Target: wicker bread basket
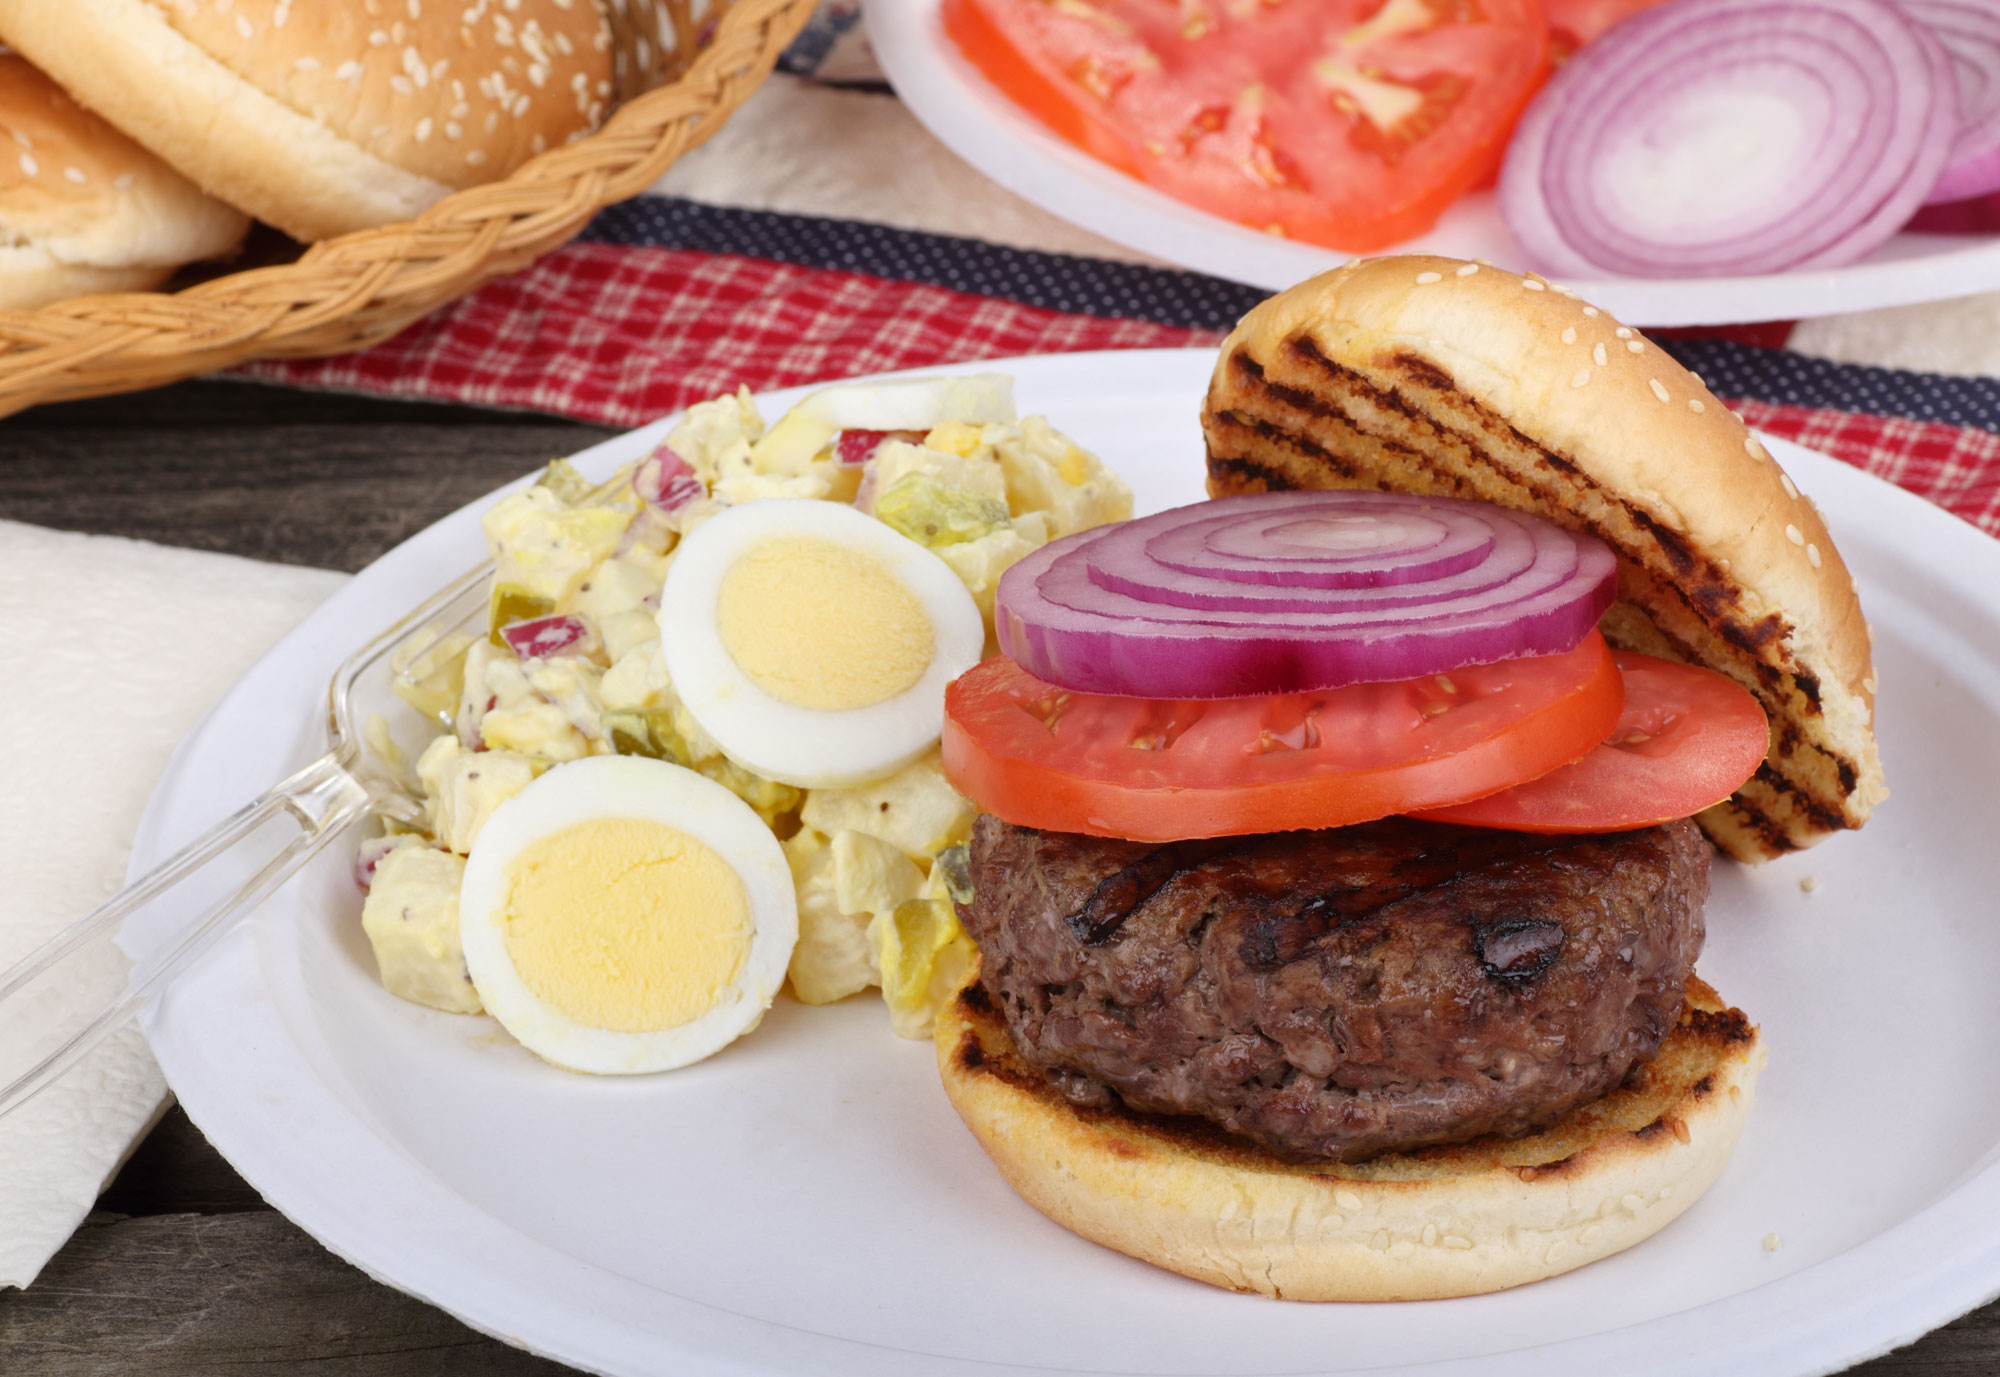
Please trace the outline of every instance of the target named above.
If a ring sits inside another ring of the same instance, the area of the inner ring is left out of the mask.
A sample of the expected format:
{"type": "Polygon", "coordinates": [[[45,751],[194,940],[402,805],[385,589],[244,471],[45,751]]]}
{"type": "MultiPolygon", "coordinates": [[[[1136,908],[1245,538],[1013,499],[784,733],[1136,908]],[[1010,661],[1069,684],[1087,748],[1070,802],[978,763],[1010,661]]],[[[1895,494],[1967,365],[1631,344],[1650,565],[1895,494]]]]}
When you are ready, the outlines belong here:
{"type": "Polygon", "coordinates": [[[31,311],[0,311],[0,417],[45,402],[142,389],[227,367],[251,358],[331,355],[377,344],[429,312],[564,245],[603,207],[641,192],[682,155],[709,137],[758,85],[815,8],[811,0],[606,0],[616,46],[619,107],[593,135],[537,157],[505,179],[451,194],[413,220],[316,243],[294,262],[232,273],[171,294],[111,294],[71,299],[31,311]]]}

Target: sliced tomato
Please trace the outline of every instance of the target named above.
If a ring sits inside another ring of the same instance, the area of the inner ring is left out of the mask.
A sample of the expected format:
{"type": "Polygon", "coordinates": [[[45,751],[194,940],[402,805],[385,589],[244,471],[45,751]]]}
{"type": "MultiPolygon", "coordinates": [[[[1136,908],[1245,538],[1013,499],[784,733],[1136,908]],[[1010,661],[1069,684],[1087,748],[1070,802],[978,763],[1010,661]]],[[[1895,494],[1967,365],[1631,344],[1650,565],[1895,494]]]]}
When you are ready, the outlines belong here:
{"type": "Polygon", "coordinates": [[[1595,631],[1576,650],[1560,655],[1512,660],[1408,681],[1358,685],[1313,693],[1196,701],[1172,701],[1070,692],[1035,678],[1006,658],[991,659],[954,681],[947,690],[942,759],[949,780],[984,809],[1019,825],[1149,842],[1345,825],[1494,792],[1577,759],[1609,735],[1622,707],[1622,687],[1609,650],[1595,631]]]}
{"type": "Polygon", "coordinates": [[[1547,73],[1548,30],[1538,0],[944,0],[944,27],[967,57],[1008,97],[1067,140],[1182,201],[1260,230],[1357,252],[1378,250],[1425,232],[1455,199],[1498,167],[1511,127],[1547,73]]]}
{"type": "Polygon", "coordinates": [[[1550,30],[1550,60],[1553,65],[1560,65],[1582,47],[1625,18],[1663,2],[1663,0],[1542,0],[1550,30]]]}
{"type": "Polygon", "coordinates": [[[1586,832],[1632,830],[1691,815],[1725,799],[1753,775],[1769,750],[1769,730],[1764,711],[1749,693],[1720,673],[1628,651],[1614,653],[1625,684],[1625,707],[1609,739],[1581,759],[1534,780],[1475,801],[1420,813],[1430,820],[1535,832],[1586,832]]]}

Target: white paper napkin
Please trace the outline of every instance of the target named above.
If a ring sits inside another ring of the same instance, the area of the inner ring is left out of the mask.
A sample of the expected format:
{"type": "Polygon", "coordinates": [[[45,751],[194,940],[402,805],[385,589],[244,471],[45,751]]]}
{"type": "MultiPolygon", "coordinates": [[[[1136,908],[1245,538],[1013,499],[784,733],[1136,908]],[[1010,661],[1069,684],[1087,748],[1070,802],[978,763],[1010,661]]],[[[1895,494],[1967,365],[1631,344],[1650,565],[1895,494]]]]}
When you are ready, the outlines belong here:
{"type": "MultiPolygon", "coordinates": [[[[0,678],[0,723],[6,735],[0,792],[0,967],[10,963],[121,888],[138,817],[176,744],[214,700],[267,648],[345,580],[343,575],[0,521],[0,637],[12,668],[0,678]]],[[[139,1035],[128,1027],[28,1104],[0,1121],[0,1286],[26,1286],[66,1240],[165,1103],[165,1083],[139,1035]]],[[[50,998],[78,1007],[118,990],[125,975],[114,953],[98,969],[83,971],[50,998]]]]}

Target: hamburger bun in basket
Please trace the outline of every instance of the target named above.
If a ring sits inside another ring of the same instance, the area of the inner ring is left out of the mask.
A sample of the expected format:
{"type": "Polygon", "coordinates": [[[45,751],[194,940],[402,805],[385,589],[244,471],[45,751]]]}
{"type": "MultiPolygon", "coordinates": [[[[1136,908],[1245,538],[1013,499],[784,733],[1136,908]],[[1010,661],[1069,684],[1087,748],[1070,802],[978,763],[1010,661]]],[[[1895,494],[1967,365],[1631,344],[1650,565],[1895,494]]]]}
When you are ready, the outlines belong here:
{"type": "Polygon", "coordinates": [[[1619,600],[1601,626],[1611,644],[1724,672],[1756,697],[1772,723],[1770,755],[1747,785],[1697,818],[1712,839],[1737,860],[1756,861],[1812,845],[1838,829],[1860,827],[1886,793],[1871,726],[1875,681],[1869,639],[1852,580],[1814,507],[1747,428],[1695,377],[1644,337],[1551,282],[1456,260],[1415,256],[1361,261],[1316,277],[1253,308],[1223,344],[1203,414],[1212,496],[1282,488],[1360,487],[1481,498],[1601,536],[1620,556],[1619,600]]]}
{"type": "Polygon", "coordinates": [[[454,190],[503,177],[530,158],[595,128],[612,100],[611,30],[596,0],[125,0],[0,0],[0,40],[26,54],[83,102],[213,194],[305,242],[413,217],[454,190]]]}
{"type": "Polygon", "coordinates": [[[1485,1293],[1552,1276],[1628,1248],[1660,1229],[1693,1203],[1719,1175],[1748,1116],[1764,1054],[1754,1027],[1699,980],[1690,980],[1683,1014],[1658,1054],[1619,1088],[1533,1135],[1387,1154],[1355,1164],[1290,1162],[1195,1119],[1075,1106],[1017,1054],[1005,1023],[975,976],[938,1016],[935,1046],[946,1095],[1010,1185],[1040,1212],[1084,1237],[1155,1265],[1225,1288],[1298,1301],[1369,1301],[1433,1299],[1485,1293]]]}
{"type": "Polygon", "coordinates": [[[28,309],[76,295],[151,289],[185,263],[227,254],[239,244],[249,223],[242,214],[206,196],[166,165],[83,108],[21,56],[0,52],[0,309],[28,309]]]}

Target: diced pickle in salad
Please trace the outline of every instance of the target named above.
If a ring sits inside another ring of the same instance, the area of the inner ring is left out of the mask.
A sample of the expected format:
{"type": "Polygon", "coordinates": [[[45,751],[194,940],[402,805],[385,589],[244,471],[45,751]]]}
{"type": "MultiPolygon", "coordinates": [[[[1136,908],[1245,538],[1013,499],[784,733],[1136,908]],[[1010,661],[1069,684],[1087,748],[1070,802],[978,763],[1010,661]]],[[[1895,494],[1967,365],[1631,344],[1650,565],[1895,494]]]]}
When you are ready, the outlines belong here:
{"type": "Polygon", "coordinates": [[[599,487],[559,460],[533,486],[499,500],[481,522],[494,562],[486,635],[422,633],[392,660],[394,689],[442,730],[406,771],[425,808],[423,824],[365,844],[356,872],[368,892],[363,916],[385,987],[402,998],[457,1013],[481,1009],[458,943],[457,876],[488,818],[538,776],[569,762],[604,754],[652,757],[698,771],[745,801],[781,840],[796,892],[800,929],[787,977],[796,997],[814,1005],[880,987],[896,1033],[927,1037],[934,1008],[961,981],[974,953],[952,906],[968,896],[965,845],[976,809],[946,782],[935,749],[880,776],[837,788],[800,788],[760,775],[729,756],[676,694],[660,644],[660,592],[684,537],[730,507],[781,497],[846,504],[935,554],[963,584],[982,614],[990,653],[994,594],[1004,570],[1051,539],[1131,516],[1132,493],[1120,478],[1041,417],[1016,418],[1008,378],[986,376],[826,388],[767,426],[746,389],[692,407],[651,454],[599,487]]]}

